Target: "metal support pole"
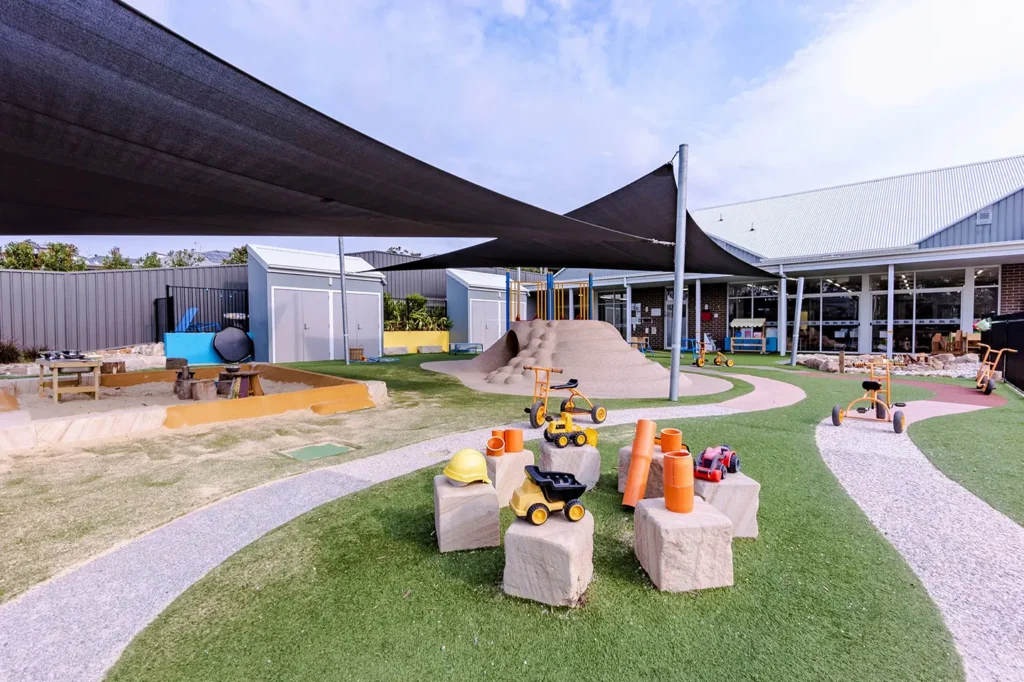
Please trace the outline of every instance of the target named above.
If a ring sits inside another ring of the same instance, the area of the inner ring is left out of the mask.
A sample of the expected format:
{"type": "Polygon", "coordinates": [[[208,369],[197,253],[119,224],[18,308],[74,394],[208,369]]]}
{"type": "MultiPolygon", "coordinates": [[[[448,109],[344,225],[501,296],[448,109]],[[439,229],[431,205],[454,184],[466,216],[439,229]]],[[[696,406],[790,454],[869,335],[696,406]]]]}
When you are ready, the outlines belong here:
{"type": "Polygon", "coordinates": [[[555,320],[554,311],[554,290],[553,275],[549,272],[547,275],[547,291],[546,296],[547,318],[549,320],[555,320]]]}
{"type": "Polygon", "coordinates": [[[506,332],[510,329],[512,308],[511,307],[512,296],[511,279],[511,273],[506,270],[505,294],[506,296],[506,332]]]}
{"type": "Polygon", "coordinates": [[[347,309],[347,294],[344,255],[345,254],[343,237],[339,236],[338,241],[339,266],[340,270],[340,294],[342,310],[342,330],[344,361],[346,365],[350,365],[349,350],[349,343],[347,309]]]}
{"type": "Polygon", "coordinates": [[[792,338],[792,345],[790,363],[791,366],[795,366],[798,346],[800,323],[802,312],[802,299],[804,288],[804,278],[800,276],[797,280],[797,287],[794,318],[793,323],[794,328],[792,338]]]}
{"type": "Polygon", "coordinates": [[[779,266],[780,284],[777,320],[777,331],[779,355],[783,357],[786,355],[788,301],[787,296],[787,282],[782,265],[779,266]]]}
{"type": "Polygon", "coordinates": [[[591,320],[595,319],[594,307],[593,278],[593,273],[588,273],[588,296],[587,319],[591,320]]]}
{"type": "Polygon", "coordinates": [[[893,354],[894,320],[894,280],[895,276],[894,269],[894,264],[888,265],[887,308],[887,322],[886,357],[891,359],[893,354]]]}
{"type": "Polygon", "coordinates": [[[627,283],[625,278],[623,278],[625,289],[626,306],[625,325],[625,337],[628,343],[632,341],[632,297],[631,286],[627,283]]]}
{"type": "MultiPolygon", "coordinates": [[[[702,284],[700,279],[697,279],[695,283],[695,302],[694,306],[696,311],[695,326],[695,336],[697,343],[702,339],[702,334],[701,313],[703,309],[702,304],[702,284]]],[[[685,290],[683,300],[685,301],[685,290]]],[[[689,311],[688,310],[687,316],[688,318],[689,311]]]]}
{"type": "Polygon", "coordinates": [[[570,287],[568,294],[568,317],[571,321],[575,319],[575,298],[574,289],[570,287]]]}
{"type": "Polygon", "coordinates": [[[681,339],[682,333],[682,303],[685,299],[684,278],[686,246],[686,208],[688,145],[682,143],[679,148],[678,161],[678,188],[675,233],[675,255],[674,290],[677,301],[674,307],[672,325],[672,338],[669,401],[678,401],[681,339]]]}

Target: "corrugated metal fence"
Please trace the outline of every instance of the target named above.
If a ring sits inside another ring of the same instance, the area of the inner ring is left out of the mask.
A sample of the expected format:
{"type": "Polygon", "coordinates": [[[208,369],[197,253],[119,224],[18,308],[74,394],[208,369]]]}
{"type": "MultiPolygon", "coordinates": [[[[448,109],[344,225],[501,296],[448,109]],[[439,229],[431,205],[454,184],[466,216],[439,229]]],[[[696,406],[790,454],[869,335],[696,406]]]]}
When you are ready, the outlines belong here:
{"type": "Polygon", "coordinates": [[[119,270],[99,270],[69,273],[7,270],[0,269],[0,338],[14,340],[24,347],[46,347],[52,349],[96,350],[156,341],[154,300],[165,297],[167,285],[237,289],[247,289],[247,265],[220,265],[198,267],[119,270]]]}

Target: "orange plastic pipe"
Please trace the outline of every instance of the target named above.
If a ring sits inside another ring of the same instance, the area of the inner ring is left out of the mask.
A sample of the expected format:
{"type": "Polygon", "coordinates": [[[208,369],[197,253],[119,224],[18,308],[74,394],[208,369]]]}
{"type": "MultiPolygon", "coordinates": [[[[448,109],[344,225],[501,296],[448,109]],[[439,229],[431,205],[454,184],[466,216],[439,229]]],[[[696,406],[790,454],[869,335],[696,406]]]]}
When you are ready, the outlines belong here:
{"type": "Polygon", "coordinates": [[[491,436],[493,437],[504,438],[504,435],[505,431],[500,429],[492,429],[491,436]]]}
{"type": "Polygon", "coordinates": [[[654,421],[642,419],[637,421],[635,436],[632,447],[631,457],[622,504],[629,507],[635,507],[638,501],[644,497],[651,462],[653,457],[654,435],[657,427],[654,421]]]}
{"type": "Polygon", "coordinates": [[[487,440],[486,447],[486,455],[494,457],[501,456],[504,454],[505,442],[501,437],[493,436],[487,440]]]}
{"type": "Polygon", "coordinates": [[[666,452],[663,459],[665,505],[668,510],[677,513],[689,513],[693,511],[694,505],[694,494],[693,459],[689,452],[685,450],[666,452]]]}
{"type": "Polygon", "coordinates": [[[662,453],[675,452],[683,449],[682,433],[679,429],[669,428],[661,429],[660,438],[655,438],[655,443],[660,445],[662,453]]]}
{"type": "Polygon", "coordinates": [[[506,429],[504,432],[505,449],[506,453],[521,452],[524,446],[522,429],[506,429]]]}

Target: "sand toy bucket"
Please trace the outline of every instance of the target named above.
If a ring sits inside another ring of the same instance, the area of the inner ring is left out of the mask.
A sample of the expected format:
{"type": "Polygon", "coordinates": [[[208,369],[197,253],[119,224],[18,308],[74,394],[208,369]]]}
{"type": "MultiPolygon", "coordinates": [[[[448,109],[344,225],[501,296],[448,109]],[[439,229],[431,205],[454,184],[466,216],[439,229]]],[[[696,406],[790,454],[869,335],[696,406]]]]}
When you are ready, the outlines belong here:
{"type": "Polygon", "coordinates": [[[673,452],[666,452],[663,461],[665,506],[668,510],[677,513],[689,513],[693,511],[694,505],[694,479],[693,474],[694,466],[692,457],[686,449],[673,452]]]}
{"type": "Polygon", "coordinates": [[[524,445],[522,429],[506,429],[503,433],[505,448],[505,452],[511,453],[516,452],[522,452],[524,445]]]}
{"type": "Polygon", "coordinates": [[[497,436],[493,436],[487,440],[486,447],[486,452],[487,456],[495,457],[504,455],[505,449],[505,442],[503,438],[497,436]]]}

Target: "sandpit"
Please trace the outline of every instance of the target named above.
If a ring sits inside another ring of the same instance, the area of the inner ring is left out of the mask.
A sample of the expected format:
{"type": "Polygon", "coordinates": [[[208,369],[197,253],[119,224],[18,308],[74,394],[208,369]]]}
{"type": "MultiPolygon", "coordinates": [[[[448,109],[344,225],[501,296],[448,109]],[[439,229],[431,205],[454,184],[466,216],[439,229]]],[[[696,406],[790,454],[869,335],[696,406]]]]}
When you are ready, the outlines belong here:
{"type": "MultiPolygon", "coordinates": [[[[625,342],[618,330],[607,322],[583,320],[515,322],[506,334],[482,354],[471,360],[423,363],[423,369],[454,375],[467,387],[486,392],[519,395],[532,395],[534,373],[525,366],[547,366],[563,369],[563,374],[553,376],[552,384],[578,379],[580,391],[589,397],[606,398],[666,398],[669,390],[669,370],[648,358],[625,342]]],[[[679,395],[704,395],[727,391],[732,385],[727,381],[702,374],[679,374],[679,395]]]]}

